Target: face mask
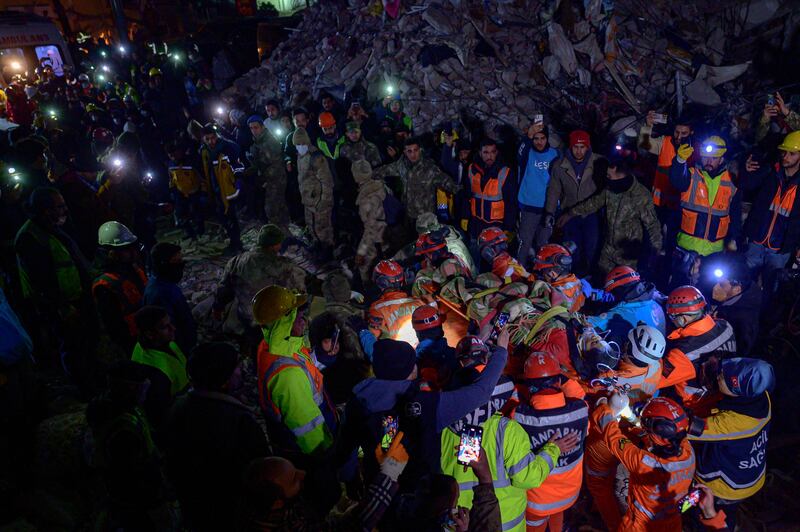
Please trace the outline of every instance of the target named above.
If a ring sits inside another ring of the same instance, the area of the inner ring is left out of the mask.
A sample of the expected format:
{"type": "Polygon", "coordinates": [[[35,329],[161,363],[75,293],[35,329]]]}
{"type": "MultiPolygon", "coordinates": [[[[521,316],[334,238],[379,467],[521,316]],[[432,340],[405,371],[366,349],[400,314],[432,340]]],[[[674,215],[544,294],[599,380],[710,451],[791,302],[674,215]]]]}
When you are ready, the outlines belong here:
{"type": "Polygon", "coordinates": [[[300,145],[296,147],[296,148],[299,155],[302,156],[306,155],[309,149],[307,145],[300,145]]]}

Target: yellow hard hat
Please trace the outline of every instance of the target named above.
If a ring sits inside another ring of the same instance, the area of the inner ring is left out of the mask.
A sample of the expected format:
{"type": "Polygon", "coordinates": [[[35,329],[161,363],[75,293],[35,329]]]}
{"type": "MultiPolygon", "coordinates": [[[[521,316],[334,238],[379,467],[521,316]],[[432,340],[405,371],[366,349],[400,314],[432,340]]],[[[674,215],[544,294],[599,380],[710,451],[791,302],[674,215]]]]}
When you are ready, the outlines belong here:
{"type": "Polygon", "coordinates": [[[778,149],[782,151],[793,152],[800,152],[800,131],[793,131],[786,136],[783,141],[781,145],[778,146],[778,149]]]}
{"type": "Polygon", "coordinates": [[[720,137],[715,135],[708,138],[703,141],[700,155],[707,157],[722,157],[727,151],[725,140],[720,137]]]}
{"type": "Polygon", "coordinates": [[[252,309],[255,321],[261,325],[268,325],[305,304],[308,298],[306,294],[297,293],[284,287],[275,285],[271,285],[261,289],[252,299],[252,309]]]}
{"type": "Polygon", "coordinates": [[[150,68],[148,73],[149,77],[159,76],[163,75],[160,69],[156,67],[151,67],[153,68],[150,68]]]}

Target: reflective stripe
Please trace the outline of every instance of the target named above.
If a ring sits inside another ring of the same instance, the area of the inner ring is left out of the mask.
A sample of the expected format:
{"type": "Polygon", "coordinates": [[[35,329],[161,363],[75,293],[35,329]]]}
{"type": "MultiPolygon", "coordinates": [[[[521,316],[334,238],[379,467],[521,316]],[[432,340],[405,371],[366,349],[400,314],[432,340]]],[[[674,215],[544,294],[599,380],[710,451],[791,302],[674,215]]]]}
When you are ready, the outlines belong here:
{"type": "Polygon", "coordinates": [[[664,471],[673,472],[693,467],[696,462],[693,453],[690,457],[684,460],[676,462],[663,462],[658,460],[652,456],[648,455],[644,455],[642,458],[642,463],[647,466],[653,469],[659,469],[664,471]]]}
{"type": "Polygon", "coordinates": [[[529,509],[537,511],[537,513],[541,513],[573,504],[577,499],[581,491],[575,492],[575,494],[555,502],[542,504],[533,502],[529,500],[526,505],[529,509]]]}
{"type": "Polygon", "coordinates": [[[290,430],[298,438],[303,436],[325,422],[324,418],[321,414],[304,425],[290,430]]]}
{"type": "MultiPolygon", "coordinates": [[[[285,357],[277,357],[267,368],[263,375],[270,377],[264,379],[263,384],[264,390],[264,397],[269,397],[268,386],[271,378],[281,371],[290,367],[297,367],[303,370],[307,377],[312,391],[314,401],[317,406],[322,406],[324,400],[324,396],[321,390],[317,390],[314,380],[305,365],[293,358],[285,357]]],[[[265,411],[266,414],[272,414],[277,422],[282,423],[282,416],[273,402],[272,408],[265,411]]]]}
{"type": "Polygon", "coordinates": [[[514,414],[514,418],[519,424],[535,427],[550,426],[572,422],[587,417],[588,413],[588,406],[565,414],[550,416],[535,416],[517,413],[514,414]]]}
{"type": "Polygon", "coordinates": [[[388,300],[380,303],[376,303],[373,307],[373,310],[378,310],[384,307],[394,305],[402,305],[411,303],[415,303],[417,300],[413,298],[402,298],[398,299],[388,300]]]}
{"type": "Polygon", "coordinates": [[[496,385],[492,393],[492,396],[496,396],[504,394],[513,391],[515,387],[514,382],[510,380],[496,385]]]}
{"type": "MultiPolygon", "coordinates": [[[[503,488],[511,486],[511,480],[507,479],[502,480],[496,480],[492,482],[493,488],[498,489],[503,488]]],[[[476,481],[468,481],[466,482],[459,483],[459,488],[461,491],[472,490],[479,483],[476,481]]]]}
{"type": "Polygon", "coordinates": [[[551,474],[555,475],[560,474],[566,473],[572,470],[576,467],[581,464],[581,460],[583,459],[583,453],[582,451],[573,462],[567,465],[563,466],[558,466],[551,470],[551,474]]]}
{"type": "Polygon", "coordinates": [[[532,526],[537,527],[542,525],[549,520],[549,516],[545,518],[540,520],[527,520],[526,518],[526,525],[528,526],[532,526]]]}
{"type": "Polygon", "coordinates": [[[504,531],[511,530],[518,526],[525,518],[525,514],[524,512],[512,520],[502,524],[502,530],[504,531]]]}
{"type": "Polygon", "coordinates": [[[756,434],[760,432],[771,419],[771,411],[766,418],[762,418],[755,426],[747,430],[737,432],[717,434],[710,434],[707,436],[703,434],[699,436],[692,436],[690,440],[707,441],[723,441],[755,436],[756,434]]]}
{"type": "Polygon", "coordinates": [[[647,509],[639,503],[640,502],[635,500],[633,504],[635,508],[644,514],[652,521],[660,520],[674,516],[677,514],[677,506],[674,506],[673,508],[660,511],[655,514],[647,509]]]}
{"type": "Polygon", "coordinates": [[[549,469],[551,472],[554,468],[553,460],[551,456],[547,453],[543,451],[536,455],[536,457],[540,457],[546,461],[548,465],[549,469]]]}
{"type": "Polygon", "coordinates": [[[720,478],[731,487],[737,489],[743,489],[751,487],[761,481],[766,471],[766,463],[762,463],[762,470],[758,477],[751,482],[744,484],[740,484],[735,482],[727,476],[724,472],[720,470],[702,474],[700,472],[696,472],[696,476],[701,479],[706,484],[716,479],[720,478]]]}
{"type": "Polygon", "coordinates": [[[529,466],[531,462],[537,458],[537,455],[530,453],[524,457],[516,464],[515,464],[508,469],[508,475],[513,477],[515,475],[529,466]]]}
{"type": "Polygon", "coordinates": [[[695,350],[684,353],[689,360],[693,362],[703,354],[718,350],[721,347],[728,341],[733,339],[733,330],[729,323],[727,325],[722,333],[710,342],[695,350]]]}
{"type": "Polygon", "coordinates": [[[605,414],[600,418],[599,423],[601,429],[604,429],[608,424],[609,423],[614,420],[614,416],[610,414],[605,414]]]}
{"type": "Polygon", "coordinates": [[[596,470],[591,468],[587,466],[586,469],[587,474],[591,476],[598,477],[606,477],[614,473],[614,470],[602,471],[596,470]]]}
{"type": "Polygon", "coordinates": [[[505,481],[507,478],[507,473],[504,466],[504,437],[509,418],[503,416],[499,421],[497,430],[495,434],[495,465],[497,478],[496,482],[505,481]]]}

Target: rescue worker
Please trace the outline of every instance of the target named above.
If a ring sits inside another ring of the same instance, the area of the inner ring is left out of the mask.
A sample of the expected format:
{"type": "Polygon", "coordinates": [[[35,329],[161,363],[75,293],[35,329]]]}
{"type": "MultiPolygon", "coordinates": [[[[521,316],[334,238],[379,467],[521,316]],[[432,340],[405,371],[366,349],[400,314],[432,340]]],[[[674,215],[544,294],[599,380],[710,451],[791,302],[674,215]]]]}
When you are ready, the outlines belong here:
{"type": "Polygon", "coordinates": [[[303,204],[305,209],[305,218],[307,229],[312,236],[323,248],[323,253],[329,253],[334,244],[334,233],[332,223],[332,211],[334,203],[333,194],[333,177],[325,158],[316,146],[311,146],[311,140],[304,128],[298,128],[293,135],[292,141],[297,151],[298,181],[303,204]]]}
{"type": "MultiPolygon", "coordinates": [[[[678,148],[683,144],[692,145],[694,131],[691,121],[687,116],[678,116],[674,123],[672,136],[652,137],[652,130],[657,118],[655,111],[650,110],[647,115],[645,122],[640,129],[638,139],[638,144],[641,149],[646,150],[657,157],[656,169],[654,174],[652,192],[652,200],[660,225],[666,229],[663,233],[664,251],[667,258],[671,258],[681,220],[680,193],[674,187],[670,181],[669,176],[670,169],[678,148]]],[[[688,166],[694,166],[697,158],[696,154],[688,160],[688,166]]],[[[668,261],[665,267],[670,266],[668,261]]]]}
{"type": "Polygon", "coordinates": [[[468,172],[470,216],[468,223],[468,230],[471,238],[477,238],[484,229],[491,226],[498,227],[510,231],[516,228],[516,179],[510,168],[497,160],[498,152],[497,143],[493,139],[487,138],[480,143],[480,160],[472,163],[469,168],[468,172]]]}
{"type": "Polygon", "coordinates": [[[549,475],[538,488],[527,491],[526,529],[531,532],[559,531],[563,529],[564,513],[576,502],[581,489],[583,469],[584,445],[588,427],[588,405],[584,400],[566,397],[562,389],[562,375],[560,365],[554,356],[543,352],[532,352],[524,364],[523,387],[528,396],[527,400],[517,407],[512,417],[529,435],[532,449],[538,448],[554,434],[564,435],[571,434],[578,435],[578,442],[573,449],[560,455],[549,475]]]}
{"type": "MultiPolygon", "coordinates": [[[[411,321],[413,312],[416,308],[425,304],[422,300],[411,296],[402,288],[405,284],[405,273],[403,269],[396,261],[384,260],[378,263],[373,272],[372,280],[381,291],[381,296],[371,304],[367,313],[369,329],[376,339],[388,338],[407,341],[415,344],[416,340],[411,321]]],[[[365,348],[366,353],[371,357],[371,349],[365,348]]]]}
{"type": "Polygon", "coordinates": [[[319,114],[318,124],[323,133],[317,138],[316,145],[322,154],[330,161],[334,161],[338,159],[340,155],[340,151],[346,140],[344,136],[340,136],[337,130],[337,123],[333,114],[329,112],[325,111],[319,114]]]}
{"type": "Polygon", "coordinates": [[[369,273],[378,254],[378,246],[383,243],[383,234],[386,228],[384,205],[384,200],[386,196],[386,188],[382,181],[373,179],[373,170],[368,161],[363,158],[354,162],[352,166],[352,172],[354,179],[358,186],[358,194],[356,198],[356,203],[363,226],[363,231],[356,252],[355,262],[358,267],[362,281],[366,282],[369,278],[369,273]]]}
{"type": "Polygon", "coordinates": [[[627,396],[615,394],[609,399],[602,398],[590,419],[601,431],[603,440],[610,451],[629,472],[627,511],[616,531],[673,531],[681,529],[681,516],[678,503],[689,491],[695,470],[695,455],[689,442],[686,438],[689,422],[685,412],[677,403],[670,399],[658,397],[651,399],[642,410],[640,418],[644,433],[641,443],[635,442],[625,436],[620,429],[618,418],[628,405],[627,396]]]}
{"type": "Polygon", "coordinates": [[[458,257],[468,268],[470,272],[475,273],[477,272],[472,255],[465,241],[467,237],[464,233],[452,226],[441,224],[434,213],[427,212],[420,215],[416,221],[416,229],[418,236],[436,231],[444,229],[445,239],[448,252],[458,257]]]}
{"type": "Polygon", "coordinates": [[[423,305],[414,310],[412,314],[412,323],[418,342],[416,349],[420,377],[431,384],[435,389],[443,388],[457,368],[456,352],[455,348],[449,346],[443,328],[443,322],[442,317],[434,305],[423,305]]]}
{"type": "Polygon", "coordinates": [[[239,223],[237,213],[237,201],[239,194],[234,173],[234,165],[239,166],[239,149],[237,145],[230,141],[219,136],[215,127],[207,124],[202,130],[203,143],[200,149],[200,154],[204,180],[211,200],[214,204],[217,214],[221,218],[229,240],[225,253],[229,254],[242,251],[239,223]]]}
{"type": "Polygon", "coordinates": [[[752,155],[748,157],[740,185],[745,192],[757,192],[746,221],[744,229],[749,242],[746,254],[748,267],[756,274],[761,273],[764,279],[763,285],[767,294],[767,303],[777,288],[777,273],[787,265],[792,252],[800,248],[800,201],[797,201],[797,193],[800,182],[800,132],[795,131],[788,134],[778,148],[781,152],[780,168],[773,169],[766,165],[762,166],[752,155]]]}
{"type": "MultiPolygon", "coordinates": [[[[477,483],[474,472],[457,461],[457,451],[464,431],[469,430],[470,426],[479,426],[482,430],[481,448],[486,452],[495,485],[495,490],[500,506],[502,530],[520,532],[526,530],[527,490],[541,486],[561,457],[574,449],[580,438],[578,434],[572,433],[558,438],[555,433],[541,443],[535,453],[531,448],[531,439],[519,423],[504,416],[500,410],[504,405],[498,403],[497,393],[493,393],[493,397],[482,407],[471,412],[442,431],[440,465],[443,473],[453,476],[459,484],[460,490],[458,505],[471,508],[473,495],[472,489],[477,483]]],[[[474,347],[480,347],[481,341],[476,337],[466,337],[468,348],[462,349],[462,354],[473,377],[480,375],[478,368],[471,365],[480,361],[476,356],[474,347]]],[[[498,335],[497,345],[501,348],[508,345],[508,329],[498,335]]],[[[509,381],[511,392],[514,384],[509,381]]]]}
{"type": "Polygon", "coordinates": [[[721,360],[717,382],[722,398],[708,416],[693,419],[689,438],[693,444],[698,457],[696,478],[713,490],[717,506],[724,508],[729,529],[734,531],[736,511],[741,502],[757,493],[764,485],[766,474],[766,451],[771,418],[771,392],[775,383],[774,370],[770,364],[762,360],[747,358],[731,358],[721,360]]]}
{"type": "Polygon", "coordinates": [[[598,267],[605,275],[616,266],[622,265],[636,267],[642,254],[644,231],[646,230],[650,240],[650,251],[654,256],[659,253],[662,247],[661,229],[649,193],[632,175],[630,162],[621,158],[615,158],[609,161],[604,189],[564,211],[558,221],[558,227],[562,227],[574,216],[584,217],[590,214],[595,214],[603,210],[605,219],[604,242],[600,252],[598,267]]]}
{"type": "Polygon", "coordinates": [[[160,428],[165,415],[177,395],[185,392],[188,387],[187,359],[175,341],[175,328],[164,308],[155,306],[144,306],[136,312],[135,318],[138,334],[138,339],[131,356],[131,360],[147,367],[147,375],[150,383],[144,407],[150,421],[156,429],[160,428]]]}
{"type": "Polygon", "coordinates": [[[531,274],[527,272],[524,268],[508,251],[508,237],[504,231],[496,227],[490,227],[483,230],[478,237],[478,244],[481,257],[485,262],[491,266],[491,272],[506,282],[528,281],[532,278],[531,274]]]}
{"type": "Polygon", "coordinates": [[[203,235],[205,231],[204,215],[202,207],[202,196],[209,191],[204,189],[206,182],[200,178],[200,174],[192,163],[185,146],[178,141],[167,144],[166,151],[169,158],[169,167],[168,165],[170,195],[175,207],[176,225],[183,228],[187,237],[193,239],[203,235]]]}
{"type": "Polygon", "coordinates": [[[360,160],[366,160],[370,165],[374,169],[382,164],[380,153],[376,145],[362,137],[362,126],[357,121],[351,121],[346,123],[346,129],[345,136],[347,140],[341,147],[340,152],[341,157],[349,160],[354,163],[360,160]]]}
{"type": "Polygon", "coordinates": [[[355,358],[366,359],[358,334],[359,330],[367,329],[368,327],[364,325],[363,310],[353,304],[354,299],[360,298],[363,302],[363,296],[352,291],[349,280],[342,271],[336,270],[327,275],[322,283],[322,293],[325,300],[325,311],[333,315],[341,325],[342,347],[344,351],[357,354],[355,358]],[[358,320],[360,326],[357,330],[349,324],[351,318],[358,320]]]}
{"type": "Polygon", "coordinates": [[[666,313],[675,328],[668,336],[667,349],[660,388],[675,386],[675,392],[687,406],[700,399],[704,393],[699,378],[702,377],[701,367],[716,352],[736,353],[736,340],[731,325],[724,320],[716,319],[707,313],[706,299],[697,288],[690,286],[681,286],[671,292],[666,304],[666,313]]]}
{"type": "MultiPolygon", "coordinates": [[[[631,404],[638,405],[644,404],[657,393],[662,371],[661,361],[665,349],[666,341],[662,333],[655,328],[645,325],[639,325],[629,331],[623,349],[623,354],[616,368],[598,374],[596,382],[589,390],[593,395],[604,394],[609,389],[627,388],[626,393],[631,404]]],[[[616,496],[615,483],[619,459],[609,448],[599,427],[591,423],[586,443],[586,484],[604,523],[609,530],[618,530],[622,517],[616,496]]],[[[629,423],[622,425],[622,430],[628,435],[633,428],[629,423]]]]}
{"type": "Polygon", "coordinates": [[[422,148],[418,139],[412,138],[405,141],[402,157],[396,161],[378,168],[375,178],[387,181],[401,202],[405,206],[406,226],[410,233],[415,226],[416,219],[422,214],[428,212],[436,212],[436,190],[441,189],[446,192],[454,194],[461,188],[430,159],[423,156],[422,148]],[[390,177],[397,180],[393,187],[390,177]]]}
{"type": "Polygon", "coordinates": [[[303,456],[320,456],[332,445],[336,427],[335,413],[325,393],[322,374],[309,357],[310,351],[304,344],[308,308],[307,296],[279,286],[271,285],[260,290],[252,300],[253,316],[262,329],[264,339],[259,346],[257,358],[259,402],[266,421],[270,442],[276,454],[300,463],[307,463],[303,456]]]}
{"type": "Polygon", "coordinates": [[[613,340],[621,344],[631,329],[639,324],[646,324],[659,330],[663,336],[666,331],[666,319],[660,301],[663,297],[655,288],[653,284],[642,281],[638,272],[628,266],[618,266],[611,270],[606,276],[603,290],[614,298],[615,304],[608,311],[596,316],[587,316],[587,321],[598,330],[609,331],[609,340],[613,340]]]}
{"type": "Polygon", "coordinates": [[[137,336],[137,331],[134,316],[142,305],[144,292],[147,284],[147,277],[143,269],[137,264],[140,248],[137,237],[124,225],[114,220],[103,224],[98,231],[98,243],[101,255],[101,274],[96,277],[92,285],[92,294],[106,331],[112,341],[127,353],[132,352],[137,336]]]}
{"type": "Polygon", "coordinates": [[[581,282],[571,271],[573,260],[571,252],[563,246],[558,244],[546,244],[537,251],[534,263],[534,272],[537,278],[546,282],[559,291],[565,301],[564,306],[571,312],[576,312],[583,307],[585,300],[581,282]]]}
{"type": "Polygon", "coordinates": [[[224,309],[230,302],[236,300],[236,314],[247,332],[258,327],[252,312],[252,299],[262,287],[272,285],[279,285],[303,293],[306,288],[306,273],[289,259],[278,254],[285,237],[283,231],[275,224],[268,224],[261,227],[254,248],[230,259],[226,265],[220,282],[215,294],[212,310],[216,319],[221,320],[224,309]]]}
{"type": "Polygon", "coordinates": [[[670,182],[681,194],[681,223],[671,269],[672,275],[670,286],[679,286],[691,282],[691,271],[696,261],[725,250],[736,251],[741,225],[741,195],[724,163],[724,156],[727,150],[725,141],[720,136],[711,136],[702,143],[699,165],[687,168],[687,162],[694,153],[694,147],[683,143],[678,149],[670,171],[670,182]]]}
{"type": "Polygon", "coordinates": [[[255,193],[260,199],[258,203],[263,204],[264,211],[269,222],[274,224],[286,231],[290,222],[286,194],[287,180],[286,171],[282,160],[283,156],[281,146],[276,137],[269,133],[258,115],[253,115],[248,120],[248,125],[253,136],[253,144],[250,150],[251,171],[257,173],[255,193]]]}
{"type": "Polygon", "coordinates": [[[415,251],[417,256],[420,257],[421,266],[423,270],[435,270],[440,274],[442,279],[448,279],[454,276],[459,276],[467,278],[471,278],[472,273],[467,265],[458,256],[451,253],[448,249],[446,239],[446,229],[443,228],[436,231],[421,235],[417,240],[415,244],[415,251]]]}

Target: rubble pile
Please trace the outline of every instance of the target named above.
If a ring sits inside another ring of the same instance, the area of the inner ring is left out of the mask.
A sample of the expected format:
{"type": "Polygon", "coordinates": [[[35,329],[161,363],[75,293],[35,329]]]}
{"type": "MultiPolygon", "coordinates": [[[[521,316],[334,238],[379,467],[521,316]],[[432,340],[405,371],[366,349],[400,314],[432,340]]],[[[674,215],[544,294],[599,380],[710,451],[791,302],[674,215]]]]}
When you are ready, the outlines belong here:
{"type": "Polygon", "coordinates": [[[315,97],[324,89],[343,100],[356,92],[378,101],[390,87],[400,92],[416,133],[433,130],[447,120],[470,118],[484,121],[491,132],[499,124],[522,129],[539,113],[563,128],[579,125],[597,130],[619,132],[651,108],[663,109],[675,102],[701,105],[717,114],[727,111],[731,136],[737,136],[754,104],[748,93],[767,85],[752,68],[756,46],[742,46],[748,42],[767,42],[773,50],[790,50],[800,19],[788,1],[760,0],[729,2],[669,2],[661,0],[507,0],[493,3],[470,0],[431,0],[403,1],[396,19],[383,12],[381,1],[321,1],[307,10],[299,27],[265,62],[236,81],[227,95],[243,97],[259,109],[271,97],[295,104],[304,93],[315,97]]]}

